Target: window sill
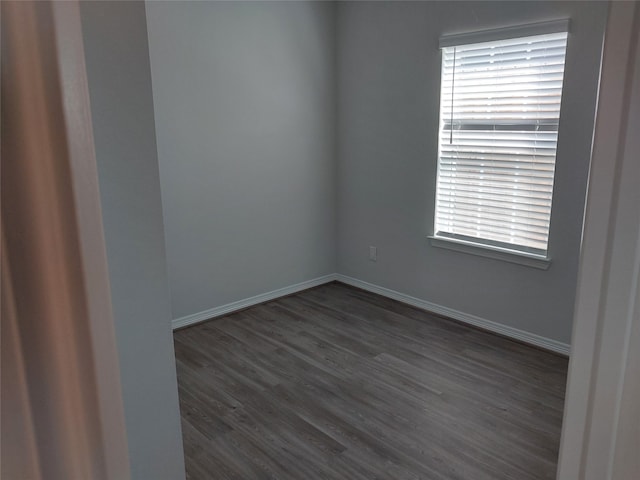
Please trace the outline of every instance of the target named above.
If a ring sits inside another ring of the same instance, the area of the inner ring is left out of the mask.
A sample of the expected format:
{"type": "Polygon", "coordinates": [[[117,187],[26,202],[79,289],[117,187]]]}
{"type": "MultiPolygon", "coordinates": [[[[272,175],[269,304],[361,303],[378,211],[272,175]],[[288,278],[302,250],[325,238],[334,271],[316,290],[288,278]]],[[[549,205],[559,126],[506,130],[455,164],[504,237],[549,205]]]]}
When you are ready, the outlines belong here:
{"type": "Polygon", "coordinates": [[[428,236],[431,246],[474,255],[505,261],[543,270],[547,270],[551,263],[551,259],[540,255],[530,254],[507,249],[503,248],[490,246],[467,241],[436,236],[428,236]]]}

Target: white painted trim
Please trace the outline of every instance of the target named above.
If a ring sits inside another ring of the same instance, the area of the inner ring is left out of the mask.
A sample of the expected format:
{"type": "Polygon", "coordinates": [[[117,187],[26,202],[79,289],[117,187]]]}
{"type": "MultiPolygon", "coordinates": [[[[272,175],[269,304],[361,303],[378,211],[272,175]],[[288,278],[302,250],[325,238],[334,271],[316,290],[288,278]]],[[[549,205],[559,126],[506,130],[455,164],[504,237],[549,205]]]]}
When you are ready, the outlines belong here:
{"type": "Polygon", "coordinates": [[[434,235],[428,237],[431,246],[483,257],[495,259],[543,270],[548,270],[551,263],[551,259],[541,255],[537,255],[479,243],[434,235]]]}
{"type": "Polygon", "coordinates": [[[331,274],[302,282],[244,299],[230,303],[176,319],[172,320],[172,328],[175,329],[181,328],[214,318],[278,298],[331,282],[336,280],[336,274],[331,274]]]}
{"type": "Polygon", "coordinates": [[[640,214],[639,210],[640,152],[640,71],[640,4],[636,2],[610,2],[604,43],[596,121],[593,142],[572,336],[573,353],[570,361],[557,480],[620,480],[639,479],[640,411],[640,356],[638,352],[640,324],[640,214]]]}
{"type": "Polygon", "coordinates": [[[331,274],[230,303],[176,319],[172,321],[172,329],[179,329],[256,305],[334,281],[337,281],[375,293],[422,309],[440,315],[535,346],[567,356],[570,352],[570,345],[492,321],[470,314],[462,312],[417,298],[341,274],[331,274]]]}
{"type": "Polygon", "coordinates": [[[481,43],[516,38],[570,31],[570,19],[560,19],[558,20],[508,27],[455,34],[449,34],[440,36],[439,45],[440,48],[456,46],[475,43],[481,43]]]}
{"type": "Polygon", "coordinates": [[[337,281],[375,293],[416,307],[440,315],[495,333],[532,345],[567,356],[570,352],[570,345],[564,343],[492,321],[470,314],[462,312],[417,298],[390,289],[340,274],[336,274],[337,281]]]}

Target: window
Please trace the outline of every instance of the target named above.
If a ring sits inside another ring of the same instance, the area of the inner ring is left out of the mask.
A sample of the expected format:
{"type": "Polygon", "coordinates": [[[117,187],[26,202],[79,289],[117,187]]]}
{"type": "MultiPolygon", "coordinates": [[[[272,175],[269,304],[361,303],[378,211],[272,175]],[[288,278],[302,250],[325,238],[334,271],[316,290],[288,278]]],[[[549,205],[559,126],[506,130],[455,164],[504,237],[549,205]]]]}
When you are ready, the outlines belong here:
{"type": "Polygon", "coordinates": [[[483,33],[462,35],[458,38],[468,43],[455,44],[455,39],[442,42],[442,71],[438,168],[435,219],[435,237],[461,241],[546,258],[548,241],[567,36],[566,27],[563,32],[513,37],[499,40],[469,43],[470,38],[486,38],[483,33]]]}

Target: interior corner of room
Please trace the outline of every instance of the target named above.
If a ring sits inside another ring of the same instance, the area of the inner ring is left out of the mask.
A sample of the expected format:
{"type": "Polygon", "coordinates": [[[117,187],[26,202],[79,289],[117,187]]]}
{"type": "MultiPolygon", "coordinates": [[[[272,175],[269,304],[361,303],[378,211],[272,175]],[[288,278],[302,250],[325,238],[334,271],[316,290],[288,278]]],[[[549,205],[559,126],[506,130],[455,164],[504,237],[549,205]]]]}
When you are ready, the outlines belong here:
{"type": "MultiPolygon", "coordinates": [[[[640,472],[634,440],[640,441],[637,419],[639,326],[637,305],[640,250],[635,182],[640,171],[631,158],[640,148],[632,133],[640,123],[640,7],[637,2],[577,1],[362,2],[338,1],[258,1],[78,1],[90,115],[100,209],[126,440],[132,480],[180,480],[186,478],[369,478],[629,480],[628,472],[640,472]],[[538,40],[541,63],[496,85],[474,84],[484,74],[467,66],[481,61],[490,70],[495,47],[506,65],[538,40]],[[531,112],[523,101],[521,120],[502,120],[503,109],[513,116],[512,94],[493,102],[521,74],[520,98],[542,98],[531,112]],[[474,102],[480,90],[493,101],[481,114],[474,102]],[[485,142],[476,159],[466,153],[473,141],[485,142]],[[478,188],[467,185],[481,177],[484,183],[478,188]]],[[[3,6],[3,120],[13,112],[5,82],[13,60],[6,39],[19,38],[18,29],[5,29],[6,12],[19,12],[15,2],[3,6]]],[[[3,177],[3,226],[12,219],[7,199],[27,197],[3,177]]],[[[3,268],[3,315],[11,284],[20,261],[3,268]]],[[[72,7],[50,6],[59,27],[72,7]]],[[[18,252],[21,238],[3,232],[2,241],[18,252]]],[[[56,458],[36,435],[34,450],[56,458]]],[[[3,322],[3,364],[9,356],[8,343],[3,322]]],[[[78,269],[88,254],[78,246],[78,269]]],[[[35,414],[35,427],[51,426],[35,414]]],[[[25,396],[39,392],[32,383],[25,396]]]]}
{"type": "MultiPolygon", "coordinates": [[[[110,236],[110,222],[137,221],[135,210],[148,212],[147,225],[137,241],[148,242],[149,266],[162,275],[162,262],[153,262],[165,250],[170,303],[160,295],[168,290],[158,284],[154,312],[144,312],[156,321],[170,312],[173,328],[181,328],[336,280],[455,320],[564,355],[569,355],[582,230],[607,4],[602,2],[487,2],[468,4],[437,2],[260,2],[148,2],[115,6],[85,3],[82,7],[100,174],[109,180],[103,190],[108,249],[132,248],[110,236]],[[435,247],[425,240],[433,232],[438,144],[441,54],[438,42],[440,35],[539,22],[556,18],[572,20],[568,41],[548,252],[553,261],[546,271],[499,259],[435,247]],[[115,45],[106,32],[117,28],[122,36],[115,45]],[[127,98],[125,114],[112,95],[127,98]],[[125,79],[113,72],[116,65],[133,77],[125,79]],[[112,137],[115,124],[121,136],[117,146],[112,137]],[[108,93],[106,85],[121,85],[108,93]]],[[[114,288],[119,289],[128,289],[130,278],[114,288]]]]}
{"type": "Polygon", "coordinates": [[[413,299],[425,308],[568,355],[569,350],[581,235],[598,82],[601,45],[606,16],[606,4],[533,3],[477,4],[467,9],[444,3],[389,4],[315,3],[253,5],[148,3],[146,10],[168,273],[174,326],[182,327],[272,298],[336,279],[401,300],[413,299]],[[505,260],[434,247],[426,238],[433,223],[440,88],[439,35],[540,21],[550,18],[571,18],[549,244],[553,263],[531,259],[528,266],[505,260]],[[369,260],[369,246],[377,247],[377,261],[369,260]],[[530,269],[531,262],[548,270],[530,269]]]}

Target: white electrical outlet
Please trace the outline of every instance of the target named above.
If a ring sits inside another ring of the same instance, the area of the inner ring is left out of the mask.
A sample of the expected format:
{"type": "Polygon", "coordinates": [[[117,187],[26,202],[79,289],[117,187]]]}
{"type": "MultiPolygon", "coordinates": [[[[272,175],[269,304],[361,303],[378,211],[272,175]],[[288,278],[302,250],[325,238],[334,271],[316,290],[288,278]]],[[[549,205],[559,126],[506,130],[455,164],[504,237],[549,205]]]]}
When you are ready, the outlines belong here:
{"type": "Polygon", "coordinates": [[[377,247],[373,246],[370,246],[369,249],[369,257],[370,261],[377,261],[377,247]]]}

